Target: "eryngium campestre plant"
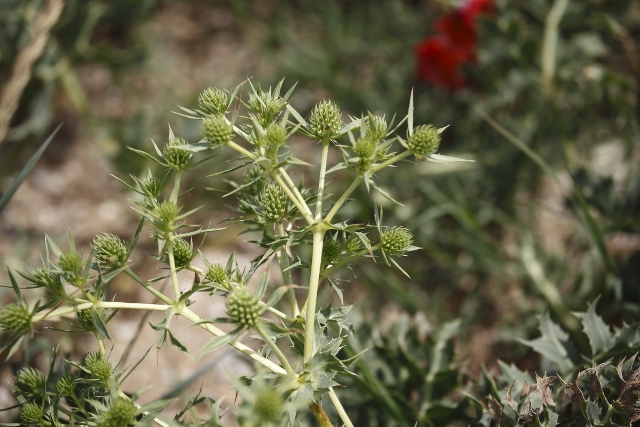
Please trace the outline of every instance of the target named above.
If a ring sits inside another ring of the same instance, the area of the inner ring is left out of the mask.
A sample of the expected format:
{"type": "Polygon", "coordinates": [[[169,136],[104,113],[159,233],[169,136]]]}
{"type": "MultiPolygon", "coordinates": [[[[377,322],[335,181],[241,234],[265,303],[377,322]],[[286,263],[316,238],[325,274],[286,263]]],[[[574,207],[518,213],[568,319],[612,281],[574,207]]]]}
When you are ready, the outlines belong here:
{"type": "MultiPolygon", "coordinates": [[[[123,372],[108,360],[109,320],[123,310],[148,310],[164,312],[163,320],[151,325],[160,335],[159,345],[169,342],[182,351],[189,351],[173,332],[178,315],[214,336],[199,349],[198,357],[229,344],[258,364],[255,376],[236,386],[245,403],[233,409],[243,426],[296,426],[302,424],[307,408],[322,427],[333,425],[323,406],[331,402],[344,425],[353,426],[333,387],[354,373],[341,349],[352,330],[345,316],[350,307],[336,305],[337,299],[328,293],[335,290],[342,301],[340,273],[361,259],[383,257],[389,265],[402,269],[393,258],[413,249],[411,233],[404,227],[384,228],[381,212],[374,214],[376,226],[342,216],[342,208],[358,187],[373,188],[391,199],[374,181],[385,168],[411,158],[449,162],[460,160],[433,154],[438,140],[436,127],[422,126],[410,130],[407,143],[383,119],[369,114],[344,123],[341,109],[332,101],[319,102],[306,120],[290,103],[293,88],[281,95],[282,82],[267,91],[252,86],[248,102],[242,103],[241,85],[230,91],[210,87],[200,96],[198,110],[183,109],[189,118],[200,122],[201,142],[190,143],[170,131],[168,142],[159,156],[132,148],[145,161],[154,161],[162,171],[143,180],[133,177],[133,185],[120,181],[136,194],[132,202],[141,219],[129,245],[113,234],[102,233],[93,240],[92,259],[82,260],[70,235],[66,252],[47,236],[44,267],[19,273],[34,287],[48,288],[46,304],[34,303],[31,312],[10,269],[9,274],[19,301],[0,309],[0,326],[9,336],[0,341],[0,353],[12,354],[35,325],[76,315],[73,332],[88,332],[96,339],[98,351],[87,353],[80,364],[68,361],[54,386],[45,384],[47,377],[37,371],[20,371],[13,389],[19,400],[25,423],[71,424],[79,427],[147,425],[167,402],[150,402],[149,410],[137,409],[122,391],[123,372]],[[213,175],[245,168],[240,182],[228,180],[238,201],[240,215],[232,221],[261,237],[254,241],[262,253],[247,266],[240,266],[232,253],[226,264],[210,263],[192,244],[219,229],[195,225],[187,218],[199,207],[182,208],[182,177],[199,165],[213,175]],[[159,277],[143,278],[133,272],[128,259],[148,228],[158,252],[152,256],[163,263],[159,277]],[[123,273],[155,297],[152,303],[118,301],[118,295],[111,292],[109,282],[123,273]],[[311,139],[306,149],[319,147],[317,180],[301,180],[311,165],[295,157],[287,140],[295,133],[311,139]],[[205,319],[196,313],[207,302],[190,297],[199,291],[224,300],[226,317],[205,319]],[[240,161],[221,173],[224,163],[210,160],[223,149],[238,152],[240,161]],[[352,182],[342,187],[339,179],[328,184],[327,173],[342,169],[352,182]],[[249,111],[227,117],[226,110],[233,103],[249,111]],[[172,287],[170,292],[161,291],[156,282],[168,280],[172,287]],[[373,229],[383,230],[379,242],[370,241],[373,229]],[[217,324],[233,323],[233,330],[225,333],[217,324]],[[191,271],[188,281],[176,273],[182,269],[191,271]],[[63,284],[63,279],[76,287],[72,294],[63,284]],[[29,401],[44,405],[42,415],[29,401]],[[279,275],[270,274],[274,264],[281,270],[279,275]],[[259,339],[252,348],[243,341],[259,339]],[[201,260],[206,270],[196,267],[201,260]]],[[[185,425],[184,415],[200,402],[212,402],[207,398],[194,398],[174,420],[185,425]]],[[[219,406],[213,405],[210,417],[199,424],[220,425],[219,406]]],[[[404,121],[413,126],[412,107],[404,121]]]]}

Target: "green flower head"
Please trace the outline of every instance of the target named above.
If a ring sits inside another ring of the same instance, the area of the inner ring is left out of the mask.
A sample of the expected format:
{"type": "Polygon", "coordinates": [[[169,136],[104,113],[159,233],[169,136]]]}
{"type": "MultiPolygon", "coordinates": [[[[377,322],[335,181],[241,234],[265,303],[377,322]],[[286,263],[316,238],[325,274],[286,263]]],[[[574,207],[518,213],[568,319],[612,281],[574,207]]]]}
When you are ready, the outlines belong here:
{"type": "Polygon", "coordinates": [[[184,149],[188,144],[185,140],[179,137],[175,137],[171,131],[169,138],[169,141],[163,151],[163,158],[168,166],[172,169],[177,171],[181,171],[187,168],[189,165],[193,156],[193,152],[184,149]]]}
{"type": "Polygon", "coordinates": [[[82,267],[83,263],[82,258],[78,252],[71,250],[62,253],[59,259],[58,264],[61,269],[66,272],[75,273],[82,267]]]}
{"type": "Polygon", "coordinates": [[[108,233],[104,233],[94,238],[92,245],[97,263],[103,268],[118,268],[127,264],[127,249],[124,241],[114,234],[108,233]]]}
{"type": "Polygon", "coordinates": [[[228,143],[233,137],[232,128],[227,122],[224,116],[212,114],[204,118],[201,126],[201,130],[205,138],[214,148],[228,143]]]}
{"type": "Polygon", "coordinates": [[[0,310],[0,328],[6,331],[19,334],[24,333],[30,330],[32,314],[24,303],[11,303],[0,310]]]}
{"type": "Polygon", "coordinates": [[[413,235],[406,227],[389,227],[382,235],[381,239],[382,249],[386,255],[393,256],[400,256],[410,249],[413,242],[413,235]]]}
{"type": "Polygon", "coordinates": [[[251,327],[257,324],[259,317],[263,311],[260,302],[256,296],[244,288],[235,288],[227,297],[226,302],[227,314],[235,324],[244,327],[251,327]]]}
{"type": "Polygon", "coordinates": [[[217,88],[211,87],[204,90],[198,97],[199,108],[207,115],[218,114],[225,114],[229,103],[229,96],[224,90],[217,88]]]}
{"type": "Polygon", "coordinates": [[[408,148],[412,151],[417,158],[421,159],[435,152],[439,146],[441,138],[438,129],[432,125],[422,125],[415,128],[413,135],[409,136],[407,143],[408,148]]]}
{"type": "Polygon", "coordinates": [[[322,140],[328,140],[338,135],[344,126],[344,124],[341,111],[337,104],[331,101],[322,101],[315,106],[312,110],[309,118],[310,132],[313,137],[322,140]]]}

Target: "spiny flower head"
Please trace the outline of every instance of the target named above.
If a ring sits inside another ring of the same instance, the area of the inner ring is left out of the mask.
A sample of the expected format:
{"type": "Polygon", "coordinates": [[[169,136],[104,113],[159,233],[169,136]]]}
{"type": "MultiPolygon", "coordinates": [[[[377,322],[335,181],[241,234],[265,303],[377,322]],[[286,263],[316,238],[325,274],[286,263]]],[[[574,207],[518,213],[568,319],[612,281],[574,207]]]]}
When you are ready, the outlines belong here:
{"type": "Polygon", "coordinates": [[[262,423],[275,423],[281,419],[284,408],[284,400],[282,394],[276,389],[268,387],[262,387],[255,392],[255,399],[253,403],[253,411],[257,418],[259,418],[262,423]]]}
{"type": "Polygon", "coordinates": [[[145,180],[140,183],[142,192],[148,197],[157,198],[160,193],[161,189],[162,183],[157,177],[149,175],[145,180]]]}
{"type": "Polygon", "coordinates": [[[345,249],[347,252],[354,253],[359,251],[363,248],[363,244],[361,239],[357,236],[353,234],[351,234],[347,239],[345,242],[345,249]]]}
{"type": "Polygon", "coordinates": [[[126,265],[128,259],[126,246],[124,241],[114,234],[108,233],[104,233],[95,237],[92,244],[97,262],[102,268],[118,268],[126,265]]]}
{"type": "Polygon", "coordinates": [[[227,297],[226,302],[227,314],[235,324],[244,327],[251,327],[257,324],[259,317],[263,312],[259,299],[253,294],[244,288],[235,288],[227,297]]]}
{"type": "Polygon", "coordinates": [[[15,377],[14,382],[15,386],[14,393],[21,396],[27,400],[33,400],[43,396],[45,389],[45,375],[39,370],[31,367],[27,367],[19,370],[15,377]]]}
{"type": "Polygon", "coordinates": [[[198,97],[198,102],[201,109],[206,115],[217,114],[225,114],[229,103],[229,98],[227,93],[222,89],[215,87],[211,87],[204,90],[198,97]]]}
{"type": "Polygon", "coordinates": [[[402,255],[411,248],[413,241],[413,235],[406,227],[389,227],[382,235],[381,240],[382,248],[385,254],[391,256],[397,256],[402,255]]]}
{"type": "Polygon", "coordinates": [[[340,243],[336,240],[332,238],[329,238],[325,240],[322,253],[324,258],[329,262],[330,262],[338,258],[342,252],[342,247],[340,243]]]}
{"type": "Polygon", "coordinates": [[[137,409],[134,403],[130,400],[121,396],[116,396],[111,402],[107,411],[102,414],[99,426],[104,427],[126,427],[134,423],[137,412],[137,409]]]}
{"type": "Polygon", "coordinates": [[[74,380],[71,376],[66,375],[59,378],[56,383],[56,390],[61,397],[69,396],[73,395],[75,389],[75,385],[74,380]]]}
{"type": "MultiPolygon", "coordinates": [[[[173,243],[173,250],[175,266],[178,269],[182,269],[186,267],[193,259],[195,255],[193,251],[192,243],[188,242],[181,238],[177,238],[173,243]]],[[[165,259],[167,263],[169,262],[168,257],[168,246],[165,246],[165,259]]]]}
{"type": "Polygon", "coordinates": [[[169,140],[163,151],[163,158],[169,167],[174,170],[179,171],[186,169],[189,165],[193,156],[193,152],[184,149],[188,144],[185,140],[179,137],[175,137],[171,131],[169,138],[169,140]]]}
{"type": "Polygon", "coordinates": [[[42,408],[37,404],[33,402],[26,402],[20,409],[19,416],[22,421],[26,424],[41,424],[44,414],[42,408]]]}
{"type": "Polygon", "coordinates": [[[366,161],[370,159],[376,151],[377,145],[377,140],[373,139],[371,136],[367,135],[366,137],[358,139],[353,147],[353,150],[355,153],[361,160],[366,161]]]}
{"type": "Polygon", "coordinates": [[[383,117],[377,116],[370,116],[370,120],[368,122],[367,136],[368,136],[375,141],[378,141],[385,138],[387,134],[388,128],[386,121],[383,117]]]}
{"type": "Polygon", "coordinates": [[[229,278],[226,273],[225,269],[219,264],[215,264],[209,266],[205,274],[205,281],[208,282],[216,283],[225,287],[229,285],[229,278]]]}
{"type": "Polygon", "coordinates": [[[315,139],[328,140],[339,134],[344,125],[341,111],[337,104],[332,101],[321,101],[312,109],[309,120],[310,128],[310,132],[315,139]]]}
{"type": "Polygon", "coordinates": [[[229,142],[233,135],[231,126],[227,122],[223,115],[212,114],[205,117],[201,125],[201,131],[208,142],[212,144],[213,147],[217,147],[225,144],[229,142]]]}
{"type": "MultiPolygon", "coordinates": [[[[87,309],[83,310],[76,311],[76,318],[78,321],[80,327],[85,330],[92,332],[96,331],[96,329],[93,320],[93,316],[92,312],[94,309],[87,309]]],[[[96,309],[94,310],[104,323],[106,317],[105,313],[103,309],[96,309]]]]}
{"type": "Polygon", "coordinates": [[[58,264],[61,269],[66,272],[77,273],[83,264],[82,258],[79,253],[73,250],[69,250],[62,253],[59,259],[58,264]]]}
{"type": "Polygon", "coordinates": [[[287,133],[286,129],[283,125],[277,124],[273,124],[266,129],[266,135],[267,143],[269,148],[277,148],[284,144],[287,138],[287,133]]]}
{"type": "Polygon", "coordinates": [[[417,159],[421,159],[433,153],[438,149],[440,142],[440,133],[436,127],[432,125],[422,125],[415,128],[412,135],[408,137],[407,144],[408,148],[413,152],[417,159]]]}
{"type": "Polygon", "coordinates": [[[256,113],[258,121],[261,126],[265,127],[269,125],[277,114],[286,106],[288,101],[279,95],[279,87],[273,90],[264,91],[259,87],[250,95],[247,106],[256,113]]]}
{"type": "Polygon", "coordinates": [[[11,303],[0,310],[0,328],[6,331],[20,334],[26,332],[30,329],[32,315],[25,303],[11,303]]]}
{"type": "Polygon", "coordinates": [[[178,217],[179,209],[176,203],[169,201],[164,201],[155,207],[153,214],[156,220],[153,224],[162,232],[167,233],[173,231],[174,227],[174,223],[177,217],[178,217]]]}
{"type": "Polygon", "coordinates": [[[90,372],[93,377],[101,380],[106,383],[110,379],[112,372],[112,367],[109,361],[105,357],[100,354],[96,352],[88,352],[84,357],[82,361],[82,365],[90,372]]]}
{"type": "Polygon", "coordinates": [[[278,184],[270,184],[262,192],[259,199],[259,204],[261,213],[267,221],[276,223],[281,221],[290,214],[290,212],[293,208],[293,204],[278,184]]]}
{"type": "Polygon", "coordinates": [[[44,287],[56,293],[59,292],[62,285],[59,281],[58,276],[44,269],[40,268],[33,271],[30,276],[27,280],[34,285],[40,287],[44,287]]]}

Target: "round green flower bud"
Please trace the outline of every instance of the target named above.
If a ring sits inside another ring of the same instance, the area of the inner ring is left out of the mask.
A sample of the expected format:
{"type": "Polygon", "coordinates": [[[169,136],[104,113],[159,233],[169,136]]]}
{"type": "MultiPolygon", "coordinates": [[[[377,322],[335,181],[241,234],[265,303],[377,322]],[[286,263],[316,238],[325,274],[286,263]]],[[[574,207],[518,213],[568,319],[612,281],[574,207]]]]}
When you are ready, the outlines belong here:
{"type": "Polygon", "coordinates": [[[441,137],[436,127],[432,125],[422,125],[415,128],[413,135],[409,136],[407,143],[408,147],[414,154],[419,159],[434,153],[439,147],[441,137]]]}
{"type": "Polygon", "coordinates": [[[153,198],[157,198],[160,193],[162,184],[160,180],[153,176],[148,176],[145,180],[141,182],[141,190],[148,196],[153,198]]]}
{"type": "Polygon", "coordinates": [[[75,385],[73,378],[70,376],[62,376],[57,380],[56,385],[56,390],[60,396],[64,397],[74,395],[75,385]]]}
{"type": "MultiPolygon", "coordinates": [[[[179,238],[173,242],[173,250],[175,266],[178,269],[183,269],[193,260],[194,256],[192,244],[183,239],[179,238]]],[[[168,255],[167,246],[165,246],[165,255],[166,261],[168,264],[168,255]]]]}
{"type": "Polygon", "coordinates": [[[42,409],[38,404],[32,402],[28,402],[23,405],[20,409],[19,418],[26,424],[40,424],[44,416],[42,409]]]}
{"type": "Polygon", "coordinates": [[[327,140],[338,134],[344,125],[341,111],[337,104],[331,101],[322,101],[315,106],[312,110],[309,119],[310,129],[313,136],[319,139],[327,140]]]}
{"type": "Polygon", "coordinates": [[[20,303],[12,303],[4,307],[0,312],[0,328],[6,331],[16,333],[24,333],[30,329],[32,315],[27,306],[20,303]]]}
{"type": "Polygon", "coordinates": [[[357,236],[352,234],[347,239],[345,243],[345,249],[347,252],[354,253],[359,251],[363,248],[363,244],[361,239],[357,236]]]}
{"type": "Polygon", "coordinates": [[[229,279],[224,268],[219,264],[210,265],[207,270],[205,276],[205,282],[211,282],[219,284],[224,286],[229,284],[229,279]]]}
{"type": "Polygon", "coordinates": [[[275,148],[279,147],[284,144],[287,138],[287,132],[285,127],[281,125],[275,124],[266,129],[266,134],[267,142],[269,147],[273,147],[275,148]]]}
{"type": "Polygon", "coordinates": [[[377,146],[377,140],[371,138],[371,137],[367,136],[367,137],[359,139],[354,146],[353,150],[359,158],[363,160],[367,160],[371,158],[371,156],[375,153],[377,146]]]}
{"type": "Polygon", "coordinates": [[[165,201],[156,207],[154,214],[155,218],[157,218],[156,227],[161,231],[165,232],[169,232],[173,231],[174,223],[178,215],[179,209],[177,205],[173,202],[169,201],[165,201]]]}
{"type": "Polygon", "coordinates": [[[386,137],[387,131],[388,129],[386,121],[383,117],[373,116],[372,119],[368,123],[367,136],[374,140],[374,141],[378,141],[386,137]]]}
{"type": "Polygon", "coordinates": [[[275,184],[270,184],[264,189],[259,198],[259,204],[261,211],[261,213],[267,221],[276,223],[282,221],[290,212],[293,208],[293,204],[281,188],[275,184]]]}
{"type": "Polygon", "coordinates": [[[199,105],[202,111],[208,115],[213,114],[223,114],[226,112],[229,101],[228,94],[220,88],[210,87],[205,90],[199,95],[198,100],[199,105]]]}
{"type": "Polygon", "coordinates": [[[124,241],[114,234],[108,233],[104,233],[95,237],[92,244],[97,262],[102,268],[118,268],[127,264],[127,249],[124,241]]]}
{"type": "Polygon", "coordinates": [[[235,288],[227,297],[226,302],[227,314],[235,324],[245,327],[253,327],[258,321],[259,317],[262,313],[262,310],[260,302],[257,297],[247,290],[243,288],[235,288]]]}
{"type": "Polygon", "coordinates": [[[137,408],[133,402],[126,398],[119,396],[112,400],[107,411],[103,413],[100,421],[98,425],[102,427],[126,427],[129,425],[134,424],[137,412],[137,408]]]}
{"type": "Polygon", "coordinates": [[[265,387],[256,391],[254,404],[253,405],[253,411],[257,418],[258,418],[264,423],[275,423],[280,420],[284,409],[284,400],[282,394],[275,389],[265,387]]]}
{"type": "Polygon", "coordinates": [[[165,161],[170,168],[179,171],[186,169],[189,165],[193,156],[193,153],[183,148],[188,144],[185,140],[179,137],[172,137],[165,147],[162,154],[165,161]]]}
{"type": "Polygon", "coordinates": [[[110,379],[112,372],[112,366],[108,360],[98,353],[94,352],[90,352],[83,357],[82,365],[91,373],[93,377],[103,381],[106,383],[110,379]]]}
{"type": "Polygon", "coordinates": [[[33,400],[42,396],[45,389],[45,377],[43,373],[37,369],[28,367],[19,370],[14,380],[17,393],[27,400],[33,400]]]}
{"type": "Polygon", "coordinates": [[[76,273],[83,265],[83,261],[79,253],[75,251],[71,250],[69,251],[63,252],[58,261],[59,266],[63,271],[68,272],[76,273]]]}
{"type": "Polygon", "coordinates": [[[328,261],[332,261],[338,258],[342,252],[342,247],[340,243],[332,238],[327,238],[324,243],[322,253],[324,258],[328,261]]]}
{"type": "Polygon", "coordinates": [[[233,136],[232,127],[228,124],[223,116],[219,115],[210,115],[205,117],[201,126],[201,130],[205,138],[215,147],[223,145],[229,142],[233,136]]]}
{"type": "Polygon", "coordinates": [[[381,241],[383,251],[390,256],[394,256],[403,255],[411,246],[413,242],[413,237],[411,232],[404,227],[390,227],[382,234],[381,241]]]}

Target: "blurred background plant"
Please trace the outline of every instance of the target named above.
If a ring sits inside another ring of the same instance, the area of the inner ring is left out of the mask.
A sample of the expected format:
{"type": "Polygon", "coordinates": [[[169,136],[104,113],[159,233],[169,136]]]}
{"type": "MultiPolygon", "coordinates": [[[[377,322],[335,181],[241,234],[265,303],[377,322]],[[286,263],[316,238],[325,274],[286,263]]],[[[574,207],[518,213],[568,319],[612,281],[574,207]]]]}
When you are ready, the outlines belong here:
{"type": "MultiPolygon", "coordinates": [[[[546,359],[513,338],[531,340],[539,334],[537,317],[547,306],[553,319],[569,333],[579,354],[590,354],[588,338],[573,311],[584,312],[588,303],[600,295],[599,311],[606,324],[635,323],[640,315],[640,155],[638,151],[640,110],[640,6],[632,0],[608,1],[534,0],[525,2],[491,1],[337,1],[236,1],[228,2],[162,1],[69,1],[25,90],[6,141],[0,147],[2,191],[59,121],[66,122],[33,174],[2,215],[0,250],[12,265],[38,255],[33,243],[43,230],[60,237],[74,222],[65,214],[78,209],[77,199],[117,192],[110,182],[78,187],[79,172],[66,165],[79,163],[143,177],[152,165],[136,166],[124,146],[137,147],[165,134],[167,121],[189,140],[198,130],[165,115],[177,105],[194,105],[198,93],[208,85],[227,87],[249,76],[259,76],[264,88],[286,75],[288,86],[297,81],[295,108],[306,112],[324,96],[335,100],[352,115],[400,112],[414,87],[416,122],[451,127],[443,135],[442,150],[475,159],[476,163],[436,166],[419,163],[380,178],[380,186],[398,199],[407,201],[404,206],[385,205],[385,218],[416,231],[416,245],[423,248],[401,264],[413,280],[409,281],[400,274],[355,266],[358,281],[342,285],[346,300],[363,300],[366,308],[352,315],[371,327],[361,332],[354,348],[374,347],[361,361],[371,370],[354,405],[367,402],[366,393],[385,403],[393,414],[404,414],[404,421],[376,420],[363,409],[364,425],[413,425],[414,417],[406,415],[407,403],[426,398],[411,387],[399,387],[395,381],[405,372],[434,375],[426,365],[417,369],[398,347],[430,360],[429,347],[448,331],[445,325],[454,320],[456,333],[447,339],[453,356],[442,367],[477,379],[483,365],[496,370],[498,358],[543,375],[546,359]],[[382,323],[415,324],[416,331],[399,333],[381,327],[382,323]],[[44,177],[58,177],[55,185],[43,186],[44,177]],[[42,219],[45,211],[57,220],[42,219]]],[[[0,74],[4,83],[43,2],[0,0],[0,74]]],[[[86,225],[85,244],[98,231],[125,230],[110,217],[98,212],[86,225]]],[[[366,219],[374,208],[358,190],[346,208],[366,219]]],[[[191,194],[187,196],[219,204],[217,193],[191,194]]],[[[427,407],[421,402],[411,413],[424,415],[427,407]]],[[[221,182],[207,181],[208,186],[225,187],[221,182]]],[[[232,234],[217,244],[231,244],[232,234]]]]}

